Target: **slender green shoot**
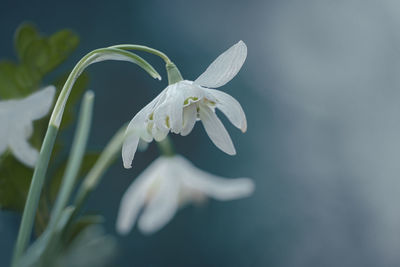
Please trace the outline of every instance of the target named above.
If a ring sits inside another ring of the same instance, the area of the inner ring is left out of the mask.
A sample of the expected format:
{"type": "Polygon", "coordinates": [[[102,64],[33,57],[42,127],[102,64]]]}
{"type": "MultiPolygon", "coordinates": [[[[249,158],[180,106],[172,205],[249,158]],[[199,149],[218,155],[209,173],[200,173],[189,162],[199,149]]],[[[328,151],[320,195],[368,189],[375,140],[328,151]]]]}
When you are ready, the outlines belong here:
{"type": "Polygon", "coordinates": [[[79,189],[76,197],[74,201],[74,205],[76,208],[75,212],[79,211],[90,193],[92,192],[99,183],[103,175],[108,168],[114,161],[117,156],[121,150],[122,144],[125,138],[126,124],[113,136],[111,140],[101,154],[99,158],[84,179],[79,189]]]}
{"type": "MultiPolygon", "coordinates": [[[[39,155],[32,179],[24,210],[18,235],[12,261],[12,267],[16,267],[16,263],[24,252],[28,244],[32,231],[34,220],[43,186],[49,162],[62,118],[65,106],[71,91],[76,80],[86,67],[94,63],[106,60],[125,60],[137,64],[150,74],[154,78],[161,79],[161,77],[155,69],[146,61],[137,55],[126,51],[117,47],[110,47],[95,50],[87,54],[79,61],[70,74],[66,81],[54,107],[39,155]]],[[[157,50],[142,46],[136,46],[137,50],[140,50],[155,54],[163,58],[166,62],[170,62],[167,56],[157,50]]]]}
{"type": "Polygon", "coordinates": [[[51,214],[49,226],[51,228],[55,226],[68,202],[72,193],[85,151],[90,129],[93,110],[94,94],[92,91],[88,91],[84,96],[82,105],[79,116],[78,126],[75,135],[70,154],[58,196],[51,214]]]}
{"type": "Polygon", "coordinates": [[[40,153],[33,176],[23,213],[21,224],[19,230],[11,266],[15,267],[17,261],[23,254],[30,239],[34,221],[35,216],[44,182],[47,169],[50,158],[58,131],[58,127],[53,125],[49,125],[42,145],[40,153]]]}

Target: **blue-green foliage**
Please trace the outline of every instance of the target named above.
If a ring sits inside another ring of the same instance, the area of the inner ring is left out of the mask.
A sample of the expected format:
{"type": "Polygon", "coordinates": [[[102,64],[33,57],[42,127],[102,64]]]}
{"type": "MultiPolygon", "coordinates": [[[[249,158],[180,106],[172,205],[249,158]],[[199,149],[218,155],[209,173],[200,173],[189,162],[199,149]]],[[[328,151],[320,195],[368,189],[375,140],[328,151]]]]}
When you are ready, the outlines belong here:
{"type": "MultiPolygon", "coordinates": [[[[16,30],[14,43],[17,56],[17,61],[4,60],[0,61],[0,100],[25,97],[44,86],[43,79],[67,59],[79,44],[79,36],[68,29],[61,30],[49,36],[41,35],[36,27],[29,23],[24,23],[16,30]]],[[[25,166],[14,158],[11,153],[7,152],[0,156],[0,209],[22,211],[31,180],[33,170],[25,166]]],[[[62,159],[55,160],[63,146],[61,142],[57,141],[50,165],[50,175],[48,185],[44,190],[36,224],[39,233],[46,224],[49,211],[54,200],[54,196],[57,192],[65,163],[62,159]]],[[[77,81],[72,92],[66,108],[62,126],[62,130],[74,121],[75,106],[88,84],[88,75],[84,73],[77,81]]],[[[40,148],[47,126],[49,115],[47,117],[35,122],[33,135],[30,141],[35,148],[40,148]]],[[[80,176],[84,175],[93,164],[99,153],[89,153],[85,158],[80,176]]],[[[60,91],[68,75],[66,72],[52,82],[60,91]]]]}

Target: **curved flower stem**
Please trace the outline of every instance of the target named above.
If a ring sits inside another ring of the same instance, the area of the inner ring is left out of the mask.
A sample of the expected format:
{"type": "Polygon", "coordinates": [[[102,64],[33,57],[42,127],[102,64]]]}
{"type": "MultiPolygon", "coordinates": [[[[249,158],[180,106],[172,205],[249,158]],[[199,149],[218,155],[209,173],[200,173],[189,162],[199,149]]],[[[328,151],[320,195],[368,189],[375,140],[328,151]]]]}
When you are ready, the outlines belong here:
{"type": "Polygon", "coordinates": [[[166,54],[160,51],[146,46],[140,45],[124,44],[119,45],[111,46],[111,48],[116,48],[126,50],[135,50],[147,52],[158,56],[164,60],[166,64],[171,63],[171,61],[166,54]]]}
{"type": "Polygon", "coordinates": [[[173,62],[169,59],[167,55],[160,51],[149,47],[140,45],[123,44],[121,45],[111,46],[111,48],[116,48],[126,50],[135,50],[144,51],[150,53],[151,53],[160,57],[165,61],[166,65],[166,69],[168,77],[168,82],[170,85],[178,82],[183,80],[182,76],[179,70],[173,62]]]}
{"type": "Polygon", "coordinates": [[[73,86],[75,82],[86,67],[93,63],[99,62],[105,60],[122,60],[129,61],[138,65],[148,72],[153,78],[161,79],[160,75],[157,72],[149,63],[140,57],[135,54],[123,50],[109,47],[111,48],[105,48],[97,49],[92,51],[86,55],[77,63],[68,77],[63,87],[55,105],[53,112],[50,119],[50,123],[58,127],[60,126],[63,113],[65,106],[73,86]]]}
{"type": "MultiPolygon", "coordinates": [[[[24,252],[27,246],[32,231],[34,220],[43,186],[49,162],[62,118],[65,106],[73,86],[79,76],[90,64],[104,60],[124,60],[133,62],[145,69],[152,77],[162,79],[150,64],[140,57],[134,54],[115,47],[108,47],[94,50],[86,55],[77,63],[68,77],[58,98],[52,113],[39,155],[35,168],[25,205],[19,230],[15,248],[12,261],[12,266],[15,267],[17,262],[24,252]]],[[[163,53],[153,49],[143,46],[137,46],[133,45],[136,49],[155,54],[167,61],[170,62],[167,56],[163,53]]]]}

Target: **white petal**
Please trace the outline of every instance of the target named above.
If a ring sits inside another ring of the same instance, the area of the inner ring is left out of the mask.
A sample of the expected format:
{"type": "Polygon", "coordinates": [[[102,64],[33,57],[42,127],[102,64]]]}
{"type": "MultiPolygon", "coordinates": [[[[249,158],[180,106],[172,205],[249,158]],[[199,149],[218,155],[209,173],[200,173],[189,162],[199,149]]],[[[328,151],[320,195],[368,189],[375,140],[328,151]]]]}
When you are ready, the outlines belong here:
{"type": "Polygon", "coordinates": [[[125,168],[131,168],[133,159],[137,149],[139,138],[140,137],[147,142],[152,142],[152,136],[147,131],[145,123],[146,120],[151,113],[154,108],[164,96],[166,90],[163,90],[159,95],[141,110],[136,114],[129,124],[126,131],[126,138],[123,144],[122,149],[122,153],[123,163],[125,168]]]}
{"type": "Polygon", "coordinates": [[[196,122],[197,118],[197,108],[195,104],[191,104],[183,109],[183,127],[180,134],[183,136],[185,136],[189,134],[192,130],[196,122]]]}
{"type": "Polygon", "coordinates": [[[172,132],[177,133],[181,132],[182,124],[182,113],[183,109],[184,95],[182,94],[182,90],[185,90],[186,85],[180,82],[174,84],[167,87],[166,96],[165,100],[154,112],[154,119],[157,126],[161,129],[171,129],[172,132]]]}
{"type": "Polygon", "coordinates": [[[166,137],[168,134],[169,130],[167,129],[162,129],[158,128],[155,124],[152,129],[152,134],[154,138],[157,142],[159,142],[166,138],[166,137]]]}
{"type": "Polygon", "coordinates": [[[32,94],[21,101],[21,107],[18,107],[24,110],[19,110],[16,112],[23,112],[33,120],[39,119],[45,116],[49,111],[52,106],[55,93],[56,90],[54,86],[48,86],[43,89],[32,94]]]}
{"type": "Polygon", "coordinates": [[[173,90],[169,91],[171,101],[169,103],[169,122],[171,127],[171,131],[175,133],[179,133],[181,131],[183,123],[182,124],[183,118],[183,110],[184,96],[181,91],[186,89],[181,86],[180,86],[178,82],[178,87],[173,90]]]}
{"type": "Polygon", "coordinates": [[[180,82],[182,85],[180,92],[183,96],[184,102],[184,106],[187,106],[191,104],[199,101],[204,98],[205,94],[205,88],[202,87],[194,83],[195,82],[185,80],[185,81],[180,82]]]}
{"type": "Polygon", "coordinates": [[[247,54],[247,47],[243,41],[239,41],[238,43],[234,45],[218,57],[206,70],[206,71],[195,80],[195,83],[205,87],[216,88],[222,86],[231,80],[238,73],[242,66],[246,58],[247,54]]]}
{"type": "Polygon", "coordinates": [[[176,212],[178,208],[179,190],[180,187],[179,180],[175,177],[168,176],[170,170],[166,169],[161,175],[165,175],[165,177],[161,178],[158,190],[155,194],[151,199],[149,203],[145,208],[139,220],[138,225],[139,229],[144,233],[149,234],[153,233],[159,230],[164,226],[172,219],[176,212]]]}
{"type": "Polygon", "coordinates": [[[21,121],[17,128],[12,130],[12,134],[9,137],[9,145],[11,150],[16,158],[21,162],[30,167],[34,167],[39,154],[36,148],[32,147],[28,142],[28,140],[31,135],[33,130],[33,125],[29,122],[25,122],[21,121]]]}
{"type": "Polygon", "coordinates": [[[227,178],[218,177],[210,174],[206,175],[204,174],[200,176],[193,176],[188,179],[188,184],[195,189],[200,190],[207,195],[214,198],[218,200],[224,201],[242,198],[250,196],[254,191],[255,186],[253,181],[251,179],[247,178],[225,179],[227,178]]]}
{"type": "Polygon", "coordinates": [[[215,112],[205,105],[200,105],[200,118],[207,133],[213,143],[220,149],[224,152],[230,155],[235,155],[236,153],[234,146],[230,137],[227,131],[222,123],[216,115],[215,112]]]}
{"type": "Polygon", "coordinates": [[[136,134],[135,133],[131,133],[126,135],[122,148],[122,155],[124,168],[128,169],[133,167],[132,166],[132,162],[134,158],[134,156],[136,152],[140,137],[136,134]]]}
{"type": "Polygon", "coordinates": [[[140,210],[144,204],[146,197],[146,190],[141,190],[140,186],[133,183],[128,189],[124,195],[121,201],[120,207],[117,219],[116,228],[119,234],[123,234],[124,235],[130,232],[134,225],[136,221],[138,214],[140,210]]]}
{"type": "Polygon", "coordinates": [[[132,183],[122,197],[117,219],[116,226],[117,231],[121,234],[127,234],[131,230],[135,223],[139,213],[144,204],[148,194],[148,190],[154,181],[160,164],[160,160],[156,160],[141,173],[132,183]]]}
{"type": "Polygon", "coordinates": [[[165,131],[169,131],[170,127],[169,122],[169,105],[164,103],[158,107],[157,108],[154,112],[154,117],[153,115],[155,127],[156,126],[159,129],[161,129],[165,131]],[[167,122],[167,116],[168,118],[168,125],[167,122]]]}
{"type": "Polygon", "coordinates": [[[125,168],[132,168],[132,162],[138,146],[139,140],[141,136],[145,136],[146,131],[144,123],[146,114],[144,109],[142,109],[131,121],[128,126],[125,133],[125,139],[122,148],[122,154],[123,164],[125,168]]]}
{"type": "Polygon", "coordinates": [[[222,111],[227,117],[235,127],[239,128],[242,132],[246,132],[247,128],[247,123],[245,114],[239,102],[231,96],[221,91],[212,89],[208,89],[207,92],[211,94],[216,100],[216,107],[222,111]]]}
{"type": "Polygon", "coordinates": [[[204,171],[196,167],[189,161],[183,157],[179,156],[180,157],[176,156],[177,160],[179,160],[179,164],[181,167],[181,171],[185,178],[181,180],[184,184],[184,185],[196,191],[200,191],[207,195],[219,200],[229,200],[246,197],[253,193],[255,188],[254,183],[251,179],[247,178],[241,178],[231,179],[217,176],[204,171]]]}

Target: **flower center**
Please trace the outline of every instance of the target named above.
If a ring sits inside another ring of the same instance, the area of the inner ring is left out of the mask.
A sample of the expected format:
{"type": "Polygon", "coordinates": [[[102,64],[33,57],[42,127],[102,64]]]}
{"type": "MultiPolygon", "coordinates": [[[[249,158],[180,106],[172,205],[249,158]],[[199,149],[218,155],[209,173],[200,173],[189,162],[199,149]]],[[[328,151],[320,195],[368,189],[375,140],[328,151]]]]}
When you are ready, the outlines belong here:
{"type": "Polygon", "coordinates": [[[198,101],[200,99],[197,97],[191,97],[187,98],[184,102],[184,106],[190,105],[190,104],[198,101]]]}

